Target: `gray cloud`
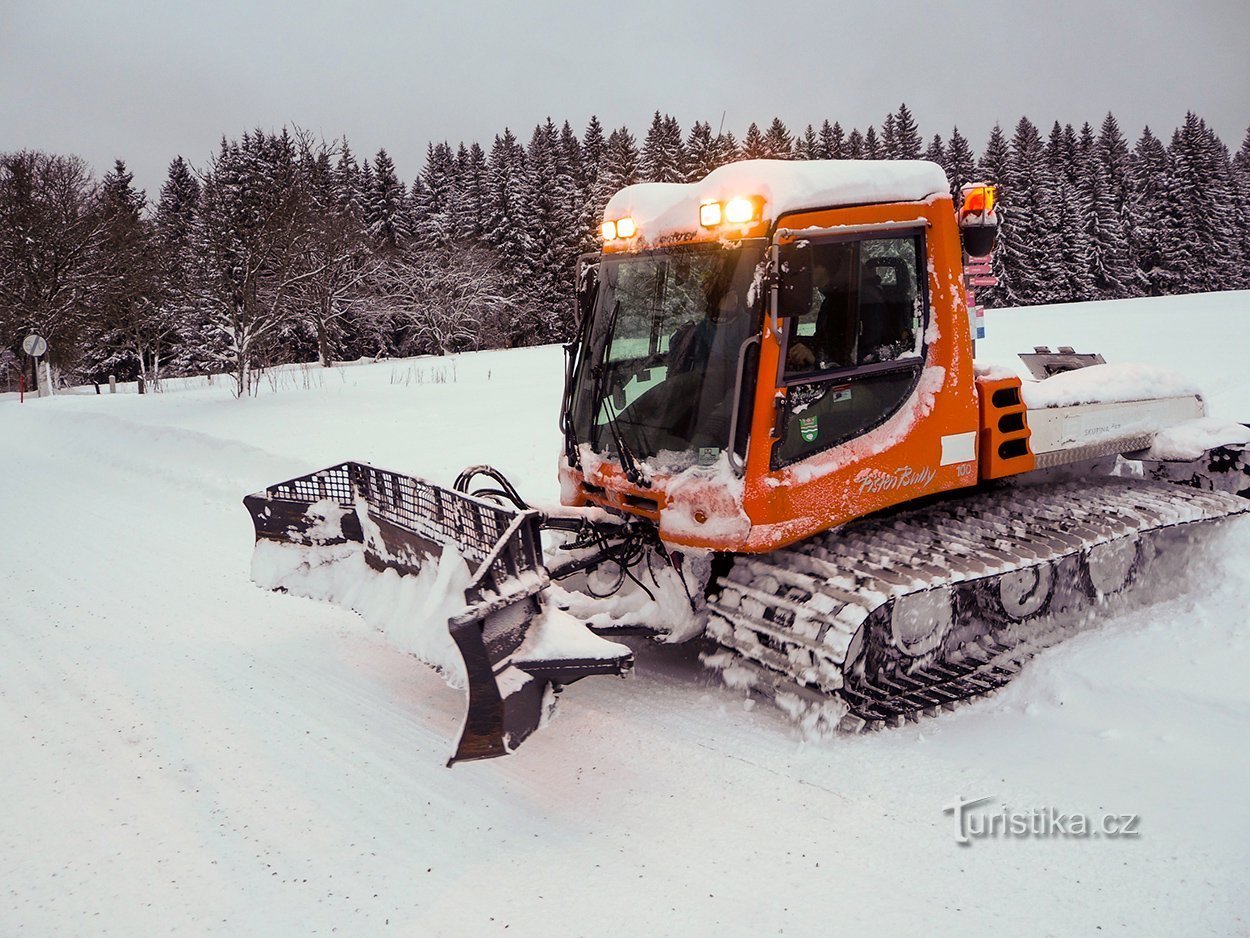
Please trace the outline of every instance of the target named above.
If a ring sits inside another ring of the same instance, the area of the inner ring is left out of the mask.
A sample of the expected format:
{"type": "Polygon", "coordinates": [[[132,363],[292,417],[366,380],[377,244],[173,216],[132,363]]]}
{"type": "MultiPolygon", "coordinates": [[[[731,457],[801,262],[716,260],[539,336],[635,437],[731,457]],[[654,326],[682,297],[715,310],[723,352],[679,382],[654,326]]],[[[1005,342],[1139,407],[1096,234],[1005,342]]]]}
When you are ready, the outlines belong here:
{"type": "Polygon", "coordinates": [[[1002,0],[880,0],[875,4],[806,0],[770,5],[733,0],[698,5],[651,0],[613,5],[555,2],[285,4],[144,2],[78,3],[62,0],[0,3],[0,150],[34,148],[81,154],[101,173],[122,156],[151,196],[159,190],[167,163],[176,153],[202,165],[223,134],[294,124],[331,138],[345,133],[359,156],[386,145],[406,179],[419,172],[429,140],[489,140],[507,124],[524,140],[535,123],[549,115],[582,129],[593,112],[609,127],[626,123],[641,135],[657,107],[683,121],[712,120],[741,136],[749,122],[781,117],[794,129],[827,117],[864,128],[906,100],[927,136],[959,126],[979,150],[995,120],[1008,127],[1025,114],[1047,128],[1051,120],[1098,123],[1112,109],[1130,139],[1146,124],[1168,134],[1191,108],[1204,116],[1230,146],[1237,147],[1250,119],[1249,6],[1240,0],[1009,3],[1002,0]]]}

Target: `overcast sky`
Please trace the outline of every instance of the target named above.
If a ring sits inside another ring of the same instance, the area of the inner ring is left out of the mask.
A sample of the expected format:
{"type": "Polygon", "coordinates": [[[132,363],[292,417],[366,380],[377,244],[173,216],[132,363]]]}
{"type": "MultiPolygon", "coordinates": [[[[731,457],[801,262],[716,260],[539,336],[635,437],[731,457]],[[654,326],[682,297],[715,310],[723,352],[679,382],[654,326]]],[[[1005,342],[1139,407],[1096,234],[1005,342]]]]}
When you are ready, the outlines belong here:
{"type": "Polygon", "coordinates": [[[248,128],[296,125],[330,138],[345,134],[359,157],[386,146],[406,181],[419,173],[429,140],[489,142],[506,125],[526,140],[535,123],[549,116],[582,130],[593,113],[609,128],[627,123],[641,139],[655,109],[675,115],[685,128],[702,118],[742,136],[748,124],[779,116],[794,130],[826,118],[864,129],[906,101],[926,138],[957,123],[979,152],[995,120],[1009,129],[1025,114],[1048,130],[1052,120],[1098,123],[1110,108],[1132,141],[1147,123],[1164,136],[1194,109],[1235,149],[1250,123],[1250,0],[1039,0],[918,0],[746,2],[524,2],[239,2],[0,0],[0,152],[26,148],[81,155],[101,174],[121,156],[153,199],[175,154],[203,166],[223,133],[235,138],[248,128]]]}

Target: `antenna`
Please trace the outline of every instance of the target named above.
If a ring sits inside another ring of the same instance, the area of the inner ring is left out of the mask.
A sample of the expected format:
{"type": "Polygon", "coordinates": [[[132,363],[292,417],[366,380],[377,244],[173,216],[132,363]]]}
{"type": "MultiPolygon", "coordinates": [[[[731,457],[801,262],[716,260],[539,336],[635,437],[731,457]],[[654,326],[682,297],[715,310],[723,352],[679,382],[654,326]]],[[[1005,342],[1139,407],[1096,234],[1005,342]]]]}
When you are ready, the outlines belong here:
{"type": "Polygon", "coordinates": [[[718,131],[717,138],[721,137],[723,134],[723,127],[725,118],[727,111],[723,110],[722,117],[718,131]]]}

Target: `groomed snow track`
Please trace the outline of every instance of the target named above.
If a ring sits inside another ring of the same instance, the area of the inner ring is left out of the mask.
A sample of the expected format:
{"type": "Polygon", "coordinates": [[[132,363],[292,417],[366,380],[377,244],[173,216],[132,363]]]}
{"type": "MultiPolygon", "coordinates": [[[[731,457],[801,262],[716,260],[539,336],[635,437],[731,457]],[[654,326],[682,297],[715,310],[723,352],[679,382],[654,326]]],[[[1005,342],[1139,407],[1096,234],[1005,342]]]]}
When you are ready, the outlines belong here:
{"type": "Polygon", "coordinates": [[[856,523],[766,557],[739,557],[714,586],[707,633],[723,650],[704,657],[708,666],[721,670],[727,684],[763,692],[811,730],[878,728],[935,713],[1005,685],[1029,657],[1078,629],[1090,618],[1081,611],[1127,588],[1162,556],[1183,561],[1186,550],[1168,551],[1166,542],[1196,526],[1250,510],[1250,502],[1236,495],[1138,479],[1108,478],[1004,487],[856,523]]]}

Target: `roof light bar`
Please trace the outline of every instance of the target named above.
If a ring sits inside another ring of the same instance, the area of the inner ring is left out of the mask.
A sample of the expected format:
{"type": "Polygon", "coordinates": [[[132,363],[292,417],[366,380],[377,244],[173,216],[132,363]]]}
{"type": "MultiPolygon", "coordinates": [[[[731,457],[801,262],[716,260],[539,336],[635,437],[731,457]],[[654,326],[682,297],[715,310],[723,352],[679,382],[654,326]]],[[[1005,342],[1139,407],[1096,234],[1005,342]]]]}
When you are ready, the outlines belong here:
{"type": "Polygon", "coordinates": [[[633,238],[638,233],[637,225],[631,217],[623,217],[615,220],[606,220],[601,224],[600,231],[601,236],[605,242],[621,239],[633,238]]]}
{"type": "Polygon", "coordinates": [[[732,225],[744,225],[760,220],[762,216],[763,197],[755,196],[736,196],[724,202],[713,200],[704,201],[699,207],[699,221],[703,228],[714,228],[724,223],[732,225]]]}
{"type": "Polygon", "coordinates": [[[722,221],[722,207],[720,202],[712,201],[701,203],[699,211],[700,224],[704,227],[710,228],[718,226],[722,221]]]}

